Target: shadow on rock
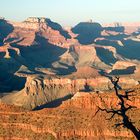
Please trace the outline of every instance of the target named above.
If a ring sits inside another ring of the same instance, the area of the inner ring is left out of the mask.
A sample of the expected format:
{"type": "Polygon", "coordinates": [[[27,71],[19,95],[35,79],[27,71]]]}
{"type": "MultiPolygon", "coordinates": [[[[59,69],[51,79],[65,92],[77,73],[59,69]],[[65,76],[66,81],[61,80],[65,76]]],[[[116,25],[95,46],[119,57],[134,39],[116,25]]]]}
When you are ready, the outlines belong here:
{"type": "Polygon", "coordinates": [[[68,95],[67,95],[61,98],[59,98],[53,101],[37,107],[33,110],[40,110],[44,108],[55,108],[61,105],[63,101],[65,101],[72,98],[74,96],[70,94],[68,95]]]}
{"type": "Polygon", "coordinates": [[[5,37],[6,38],[14,29],[14,27],[5,20],[1,19],[0,20],[0,41],[1,43],[0,44],[3,45],[3,41],[5,37]]]}
{"type": "Polygon", "coordinates": [[[72,31],[76,34],[78,34],[77,38],[80,43],[85,45],[90,44],[92,44],[96,38],[100,37],[101,35],[101,31],[103,30],[102,26],[98,23],[88,22],[82,22],[80,23],[73,28],[72,27],[72,31]]]}
{"type": "Polygon", "coordinates": [[[71,37],[68,33],[68,32],[64,30],[61,26],[60,24],[59,26],[59,24],[52,21],[50,19],[46,19],[46,21],[49,27],[50,26],[52,29],[57,30],[61,33],[59,34],[63,35],[66,39],[70,39],[71,37]]]}

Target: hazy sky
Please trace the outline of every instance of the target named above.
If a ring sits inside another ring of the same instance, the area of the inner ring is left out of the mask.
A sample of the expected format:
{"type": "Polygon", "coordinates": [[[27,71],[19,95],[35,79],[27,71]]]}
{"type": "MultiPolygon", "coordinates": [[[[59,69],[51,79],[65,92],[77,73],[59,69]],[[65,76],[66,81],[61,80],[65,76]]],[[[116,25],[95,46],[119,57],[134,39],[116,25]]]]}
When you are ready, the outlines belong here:
{"type": "Polygon", "coordinates": [[[103,23],[114,22],[116,21],[121,22],[131,22],[140,21],[140,0],[0,0],[0,16],[5,17],[5,18],[10,20],[21,21],[27,18],[28,17],[34,16],[41,17],[46,17],[50,18],[54,21],[58,22],[64,26],[68,25],[74,25],[81,21],[86,21],[90,19],[94,19],[92,20],[103,23]]]}

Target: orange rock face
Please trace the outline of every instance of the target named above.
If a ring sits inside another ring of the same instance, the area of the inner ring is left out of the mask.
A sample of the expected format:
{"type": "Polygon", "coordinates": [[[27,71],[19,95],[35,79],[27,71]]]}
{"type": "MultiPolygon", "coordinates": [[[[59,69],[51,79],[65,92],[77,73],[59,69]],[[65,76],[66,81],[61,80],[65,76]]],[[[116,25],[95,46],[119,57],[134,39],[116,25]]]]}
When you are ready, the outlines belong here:
{"type": "Polygon", "coordinates": [[[34,22],[28,21],[26,21],[22,23],[12,23],[15,28],[13,32],[7,37],[7,40],[10,40],[10,38],[15,38],[14,42],[17,38],[18,40],[16,41],[22,40],[17,44],[24,46],[28,46],[32,45],[35,39],[36,33],[39,32],[40,32],[41,36],[42,36],[47,39],[48,39],[48,42],[54,45],[56,45],[61,46],[64,42],[65,44],[66,40],[65,37],[61,35],[59,31],[57,30],[52,29],[50,26],[48,26],[46,22],[37,22],[39,21],[34,22]]]}
{"type": "MultiPolygon", "coordinates": [[[[8,138],[9,136],[4,129],[10,132],[10,137],[12,138],[31,139],[35,136],[43,140],[50,137],[53,139],[79,139],[79,140],[83,139],[87,140],[91,139],[98,139],[96,140],[103,139],[107,140],[110,139],[135,139],[131,131],[127,130],[127,129],[122,127],[116,128],[113,126],[117,123],[120,123],[121,117],[115,116],[110,120],[106,120],[112,115],[101,111],[97,112],[98,107],[105,108],[119,108],[118,104],[119,100],[118,100],[113,92],[100,93],[88,92],[77,92],[72,98],[67,101],[63,102],[59,107],[50,109],[44,109],[37,111],[25,111],[16,107],[7,105],[1,104],[0,108],[2,108],[0,112],[0,123],[2,131],[1,132],[1,138],[8,138]],[[26,132],[30,132],[30,136],[28,133],[26,132]],[[4,107],[6,109],[4,112],[4,107]]],[[[139,123],[140,106],[139,102],[140,100],[140,96],[139,92],[140,90],[139,86],[134,89],[133,96],[130,101],[126,102],[126,104],[130,104],[135,106],[138,108],[133,110],[128,111],[128,115],[132,120],[137,128],[140,127],[139,123]]],[[[121,91],[122,93],[125,91],[121,91]]]]}

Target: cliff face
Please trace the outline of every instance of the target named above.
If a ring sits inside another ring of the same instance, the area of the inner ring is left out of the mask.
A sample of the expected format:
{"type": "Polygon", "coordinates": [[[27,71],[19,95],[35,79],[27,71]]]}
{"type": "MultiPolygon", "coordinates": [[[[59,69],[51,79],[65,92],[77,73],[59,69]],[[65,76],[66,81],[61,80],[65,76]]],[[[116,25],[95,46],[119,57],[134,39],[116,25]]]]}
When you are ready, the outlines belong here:
{"type": "MultiPolygon", "coordinates": [[[[64,103],[60,106],[62,107],[69,106],[73,106],[83,109],[81,108],[92,109],[95,111],[94,113],[96,112],[97,108],[97,107],[104,108],[108,108],[108,109],[112,107],[113,108],[115,108],[120,107],[115,105],[119,103],[119,101],[117,97],[116,97],[114,92],[113,91],[111,92],[101,92],[97,93],[93,92],[90,93],[86,92],[77,92],[71,99],[71,100],[66,101],[68,102],[62,102],[64,103]]],[[[126,103],[126,104],[136,106],[138,108],[140,108],[140,96],[139,92],[135,91],[132,95],[135,93],[137,93],[137,96],[133,95],[135,96],[129,99],[131,100],[127,100],[126,103]]],[[[122,95],[124,92],[125,91],[121,91],[122,95]]]]}
{"type": "MultiPolygon", "coordinates": [[[[61,25],[46,18],[40,17],[42,18],[31,17],[20,23],[7,21],[3,19],[0,20],[0,38],[2,45],[0,49],[0,59],[1,63],[5,63],[6,60],[6,65],[12,65],[14,60],[16,65],[13,73],[11,73],[11,70],[5,70],[5,74],[10,72],[11,76],[20,71],[25,77],[31,74],[37,75],[37,73],[48,75],[47,71],[48,71],[57,75],[66,75],[71,78],[75,77],[78,78],[84,78],[95,77],[101,75],[105,72],[116,75],[116,74],[120,75],[135,74],[135,67],[131,68],[127,67],[124,71],[114,71],[115,66],[116,68],[118,63],[123,61],[127,64],[129,59],[133,61],[134,65],[139,65],[139,41],[137,41],[139,33],[135,33],[136,35],[131,38],[131,34],[127,35],[121,30],[124,28],[115,26],[111,27],[102,27],[99,23],[85,22],[79,24],[72,29],[65,30],[61,25]],[[11,45],[10,49],[18,51],[18,55],[16,52],[9,53],[9,48],[3,49],[7,45],[11,45]],[[86,41],[86,45],[80,44],[80,40],[82,41],[86,41]],[[132,49],[133,44],[135,46],[132,49]],[[24,67],[25,69],[21,69],[24,67]],[[112,73],[109,72],[113,71],[112,73]]],[[[0,69],[4,66],[0,65],[0,69]]]]}
{"type": "MultiPolygon", "coordinates": [[[[39,138],[42,140],[50,137],[53,139],[58,139],[62,140],[67,139],[67,140],[74,139],[83,140],[81,139],[90,140],[101,140],[99,139],[109,140],[107,139],[113,140],[118,139],[116,140],[124,139],[128,140],[135,139],[133,135],[130,131],[123,127],[114,128],[114,125],[120,122],[122,118],[115,116],[110,120],[106,119],[112,115],[101,111],[97,112],[98,107],[105,108],[117,108],[118,102],[114,92],[98,93],[90,92],[77,92],[73,97],[73,98],[63,102],[61,106],[51,109],[44,109],[37,111],[25,111],[19,108],[12,106],[1,104],[0,109],[0,113],[1,137],[6,138],[10,137],[13,138],[19,138],[23,139],[24,138],[33,139],[33,137],[39,138]]],[[[140,97],[140,93],[139,95],[140,88],[138,85],[132,93],[133,95],[130,101],[125,104],[130,104],[135,106],[138,108],[128,111],[129,118],[134,122],[136,127],[139,128],[140,126],[139,122],[140,108],[140,103],[139,105],[140,97]]],[[[121,91],[122,93],[125,91],[121,91]]]]}
{"type": "Polygon", "coordinates": [[[3,40],[12,32],[14,28],[12,24],[8,23],[4,18],[0,18],[0,46],[3,45],[3,40]]]}
{"type": "Polygon", "coordinates": [[[65,43],[68,38],[71,38],[67,31],[64,30],[59,24],[54,22],[49,19],[45,18],[41,17],[43,18],[29,17],[31,18],[27,18],[24,22],[10,22],[9,20],[9,24],[13,25],[14,29],[14,30],[6,39],[6,43],[9,40],[16,40],[18,39],[18,41],[21,40],[19,44],[20,45],[24,46],[28,46],[32,45],[33,42],[35,38],[35,34],[37,33],[41,34],[41,36],[49,40],[48,41],[48,42],[54,45],[56,45],[60,46],[65,43]],[[19,39],[19,37],[20,37],[22,38],[19,39]],[[33,41],[30,41],[31,40],[33,41]],[[29,42],[31,43],[28,43],[29,42]]]}
{"type": "Polygon", "coordinates": [[[72,93],[71,83],[69,83],[68,79],[66,80],[61,80],[57,79],[51,80],[45,80],[37,78],[32,78],[28,77],[27,80],[26,85],[25,83],[25,88],[19,92],[6,96],[3,97],[2,100],[4,102],[17,105],[29,109],[33,109],[38,106],[45,104],[60,98],[64,98],[64,97],[69,95],[70,96],[73,92],[72,93]]]}
{"type": "MultiPolygon", "coordinates": [[[[122,139],[120,138],[127,139],[135,139],[131,132],[127,130],[126,130],[122,127],[121,127],[117,129],[116,128],[112,126],[121,122],[122,118],[118,117],[119,116],[114,116],[112,119],[108,120],[109,117],[110,119],[111,114],[107,113],[104,114],[102,111],[97,113],[98,107],[102,108],[111,109],[118,109],[119,107],[119,101],[117,97],[116,99],[115,93],[106,92],[106,93],[93,93],[77,92],[72,99],[65,102],[61,105],[62,108],[66,108],[65,107],[69,108],[72,106],[76,108],[88,110],[92,112],[91,122],[90,123],[86,120],[87,123],[89,123],[87,130],[88,131],[79,131],[74,130],[70,132],[65,131],[61,136],[67,136],[76,134],[80,136],[86,136],[88,140],[89,139],[93,139],[93,138],[98,140],[99,139],[122,139]],[[90,130],[89,128],[92,126],[92,127],[90,130]],[[93,122],[93,126],[92,124],[93,122]]],[[[140,90],[139,86],[136,88],[134,88],[134,92],[132,92],[132,96],[133,95],[131,99],[126,101],[125,104],[130,105],[137,107],[136,111],[135,109],[133,109],[128,111],[128,115],[130,118],[130,119],[134,120],[136,128],[138,128],[140,127],[138,122],[139,122],[138,115],[140,112],[140,103],[139,105],[140,97],[139,90],[140,90]]],[[[124,91],[119,91],[123,94],[124,91]]],[[[86,115],[88,114],[85,110],[86,115]]],[[[82,129],[82,125],[80,128],[82,129]]]]}
{"type": "Polygon", "coordinates": [[[47,24],[46,26],[45,18],[29,18],[27,19],[23,22],[10,22],[14,27],[28,29],[32,30],[36,30],[37,31],[41,28],[47,29],[47,24]]]}
{"type": "MultiPolygon", "coordinates": [[[[64,100],[67,96],[74,95],[76,92],[81,91],[99,91],[112,89],[112,85],[109,79],[104,77],[99,77],[91,79],[79,79],[73,80],[66,78],[61,78],[59,79],[53,78],[49,80],[49,79],[36,78],[28,77],[25,85],[24,89],[19,92],[9,95],[6,96],[2,98],[2,102],[4,102],[10,104],[14,104],[29,109],[33,109],[38,106],[48,103],[55,100],[60,99],[64,100]]],[[[133,79],[127,78],[120,78],[120,84],[124,90],[124,88],[129,88],[138,84],[138,82],[133,79]]]]}

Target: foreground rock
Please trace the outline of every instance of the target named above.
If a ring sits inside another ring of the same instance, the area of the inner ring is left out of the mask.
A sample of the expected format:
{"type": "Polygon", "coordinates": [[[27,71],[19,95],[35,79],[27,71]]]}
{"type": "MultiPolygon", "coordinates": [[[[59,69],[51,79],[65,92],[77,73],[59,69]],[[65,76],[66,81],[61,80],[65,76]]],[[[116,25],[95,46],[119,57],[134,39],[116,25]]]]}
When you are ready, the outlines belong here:
{"type": "MultiPolygon", "coordinates": [[[[123,139],[130,140],[135,139],[133,135],[130,131],[123,127],[116,128],[114,125],[119,122],[120,118],[116,116],[110,120],[106,120],[112,115],[101,111],[97,112],[98,107],[105,107],[109,108],[116,107],[118,101],[114,93],[108,92],[103,93],[87,92],[77,92],[73,98],[67,101],[63,102],[61,106],[51,109],[44,109],[37,111],[28,111],[12,106],[0,104],[0,129],[1,129],[0,133],[1,139],[26,139],[38,139],[42,140],[51,139],[58,139],[62,140],[66,139],[69,140],[73,139],[82,140],[82,139],[87,140],[93,140],[93,139],[97,140],[101,139],[108,140],[118,140],[123,139]]],[[[131,100],[126,103],[136,106],[138,108],[128,111],[128,114],[132,121],[135,122],[135,127],[140,128],[139,120],[140,110],[140,87],[137,86],[132,94],[134,95],[131,100]]],[[[123,92],[125,91],[120,91],[123,92]]]]}

